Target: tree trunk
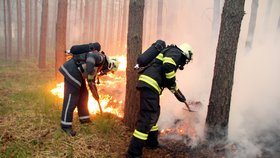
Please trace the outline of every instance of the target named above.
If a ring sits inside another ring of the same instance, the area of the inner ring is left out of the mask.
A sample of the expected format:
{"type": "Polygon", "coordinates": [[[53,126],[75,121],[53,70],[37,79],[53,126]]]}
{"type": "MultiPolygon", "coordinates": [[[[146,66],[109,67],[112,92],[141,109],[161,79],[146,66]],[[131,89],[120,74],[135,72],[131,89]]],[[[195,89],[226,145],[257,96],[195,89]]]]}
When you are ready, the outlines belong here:
{"type": "Polygon", "coordinates": [[[91,21],[93,17],[90,16],[90,11],[91,11],[90,7],[91,8],[94,6],[90,6],[90,2],[89,0],[85,0],[85,5],[83,11],[83,15],[84,13],[83,18],[84,16],[83,23],[83,31],[82,36],[85,44],[86,43],[90,43],[90,36],[89,38],[90,32],[89,32],[91,21]]]}
{"type": "Polygon", "coordinates": [[[162,38],[162,33],[163,21],[162,23],[163,19],[163,0],[158,0],[158,10],[157,14],[158,12],[157,17],[157,38],[162,38]]]}
{"type": "Polygon", "coordinates": [[[31,29],[30,31],[31,26],[30,5],[30,0],[25,0],[25,52],[26,58],[29,58],[31,53],[31,29]]]}
{"type": "Polygon", "coordinates": [[[123,11],[122,4],[123,0],[118,0],[117,15],[118,13],[117,22],[117,27],[116,31],[117,29],[116,36],[116,46],[115,44],[116,48],[115,49],[117,54],[124,53],[122,52],[121,51],[120,47],[121,31],[122,21],[123,11]]]}
{"type": "Polygon", "coordinates": [[[110,8],[108,7],[109,6],[110,2],[110,0],[105,0],[105,3],[107,7],[105,9],[105,15],[104,30],[102,39],[103,41],[103,51],[104,49],[106,53],[107,49],[108,46],[106,45],[108,44],[107,39],[108,31],[109,27],[108,24],[109,22],[110,8]]]}
{"type": "Polygon", "coordinates": [[[58,81],[62,81],[63,78],[61,74],[59,73],[58,72],[59,67],[65,62],[65,57],[64,52],[66,49],[66,42],[67,16],[67,0],[59,0],[58,5],[57,21],[56,26],[56,55],[55,70],[56,80],[58,81]]]}
{"type": "Polygon", "coordinates": [[[122,23],[121,35],[120,44],[121,48],[121,52],[126,52],[126,42],[124,41],[127,41],[127,32],[128,28],[127,30],[128,24],[127,26],[128,20],[128,5],[129,1],[128,0],[124,0],[123,7],[122,23]]]}
{"type": "Polygon", "coordinates": [[[216,39],[218,35],[220,23],[221,16],[220,5],[220,0],[214,0],[213,16],[212,25],[212,33],[213,39],[216,39]]]}
{"type": "Polygon", "coordinates": [[[258,1],[260,0],[253,0],[251,6],[251,12],[249,25],[247,38],[246,42],[245,47],[250,49],[252,46],[252,45],[253,42],[255,29],[257,16],[258,5],[258,1]]]}
{"type": "Polygon", "coordinates": [[[236,55],[241,24],[244,14],[244,4],[245,0],[225,0],[222,16],[221,23],[219,38],[217,47],[215,63],[213,80],[212,81],[212,87],[210,96],[207,116],[206,121],[206,138],[210,141],[223,141],[227,139],[228,131],[228,124],[230,108],[232,90],[234,75],[234,71],[236,55]]]}
{"type": "Polygon", "coordinates": [[[33,41],[34,41],[33,44],[33,53],[31,53],[35,56],[33,57],[37,57],[39,51],[38,50],[38,45],[39,41],[38,37],[39,31],[39,27],[38,16],[39,18],[38,9],[39,5],[37,4],[39,3],[38,0],[37,0],[33,3],[35,3],[34,8],[34,26],[33,41]]]}
{"type": "Polygon", "coordinates": [[[280,15],[278,19],[277,30],[280,31],[280,15]]]}
{"type": "Polygon", "coordinates": [[[12,47],[12,16],[11,5],[11,1],[9,0],[7,2],[7,31],[8,37],[7,44],[8,48],[7,51],[8,49],[7,55],[8,55],[7,57],[11,59],[12,57],[13,52],[12,47]]]}
{"type": "Polygon", "coordinates": [[[7,12],[6,14],[7,10],[6,3],[7,0],[3,0],[3,10],[4,16],[3,14],[4,18],[4,35],[5,33],[4,38],[4,43],[5,41],[4,45],[5,49],[4,47],[4,59],[7,60],[8,56],[8,38],[7,27],[6,23],[7,25],[7,12]]]}
{"type": "Polygon", "coordinates": [[[17,0],[17,51],[16,60],[19,61],[20,61],[21,51],[19,50],[22,50],[22,9],[21,0],[17,0]]]}
{"type": "Polygon", "coordinates": [[[102,9],[102,0],[97,0],[97,6],[96,21],[96,29],[95,40],[97,41],[101,41],[101,25],[102,9]]]}
{"type": "Polygon", "coordinates": [[[127,56],[127,60],[126,79],[127,77],[126,86],[125,108],[124,115],[124,121],[127,126],[131,128],[134,128],[136,123],[140,104],[139,92],[137,91],[135,87],[137,83],[138,79],[138,75],[136,71],[134,69],[138,55],[140,55],[142,51],[142,41],[143,27],[144,5],[144,0],[130,0],[129,7],[128,31],[127,41],[128,49],[127,56]]]}
{"type": "Polygon", "coordinates": [[[116,39],[115,27],[116,28],[115,22],[117,21],[117,17],[115,16],[116,14],[115,4],[115,0],[111,1],[110,5],[109,5],[111,9],[109,19],[109,23],[108,27],[109,26],[112,28],[108,30],[108,34],[109,36],[107,45],[109,45],[108,49],[108,53],[109,51],[111,55],[116,55],[116,42],[117,44],[116,39]]]}
{"type": "Polygon", "coordinates": [[[48,0],[43,0],[42,6],[41,27],[41,32],[40,45],[39,58],[38,67],[41,68],[46,68],[46,48],[47,42],[48,26],[48,0]]]}
{"type": "Polygon", "coordinates": [[[79,19],[79,32],[80,30],[79,38],[80,36],[79,40],[79,43],[85,43],[85,40],[83,36],[84,28],[84,18],[85,18],[83,13],[84,11],[84,0],[80,0],[77,2],[80,2],[80,8],[79,12],[80,10],[79,16],[80,14],[79,19]]]}
{"type": "Polygon", "coordinates": [[[266,31],[267,26],[269,22],[269,19],[271,14],[271,10],[273,2],[273,0],[267,0],[265,14],[265,18],[264,16],[265,19],[263,25],[264,25],[264,29],[262,30],[266,31]]]}

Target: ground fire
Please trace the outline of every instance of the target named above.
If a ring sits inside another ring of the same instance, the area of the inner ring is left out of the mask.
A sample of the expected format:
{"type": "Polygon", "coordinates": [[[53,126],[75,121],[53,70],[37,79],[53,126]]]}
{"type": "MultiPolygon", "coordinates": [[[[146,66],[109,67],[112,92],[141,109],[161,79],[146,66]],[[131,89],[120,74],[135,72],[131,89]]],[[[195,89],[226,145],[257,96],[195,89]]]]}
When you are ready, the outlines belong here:
{"type": "MultiPolygon", "coordinates": [[[[120,62],[119,68],[118,71],[113,74],[111,73],[108,74],[98,78],[97,83],[97,87],[100,98],[100,103],[103,112],[108,112],[116,115],[119,117],[123,117],[123,108],[125,88],[126,79],[125,78],[126,60],[126,56],[119,56],[117,57],[120,62]]],[[[99,105],[98,107],[98,102],[93,98],[91,93],[89,93],[89,96],[88,105],[90,113],[95,114],[99,112],[100,112],[99,105]]],[[[62,99],[63,98],[64,88],[64,83],[62,82],[57,84],[55,88],[51,90],[52,93],[62,99]]]]}
{"type": "MultiPolygon", "coordinates": [[[[100,77],[98,81],[97,87],[100,98],[100,102],[103,112],[111,113],[119,117],[123,118],[125,92],[126,82],[125,74],[126,66],[126,58],[123,56],[117,57],[121,62],[119,69],[116,73],[112,74],[111,73],[107,75],[100,77]]],[[[159,140],[165,147],[167,149],[172,146],[176,146],[184,149],[190,147],[193,143],[199,139],[197,133],[194,128],[190,121],[194,118],[186,118],[184,119],[176,119],[172,127],[163,129],[160,130],[160,135],[159,140]]],[[[89,110],[91,114],[95,114],[100,112],[99,106],[97,101],[92,97],[91,93],[89,93],[89,99],[88,104],[89,110]]],[[[63,82],[57,84],[56,88],[52,89],[51,92],[55,95],[62,99],[63,98],[64,84],[63,82]]],[[[201,106],[201,102],[195,101],[187,101],[187,105],[188,103],[193,111],[198,111],[201,106]]],[[[186,117],[197,117],[196,113],[190,113],[186,107],[181,109],[186,113],[186,117]]]]}

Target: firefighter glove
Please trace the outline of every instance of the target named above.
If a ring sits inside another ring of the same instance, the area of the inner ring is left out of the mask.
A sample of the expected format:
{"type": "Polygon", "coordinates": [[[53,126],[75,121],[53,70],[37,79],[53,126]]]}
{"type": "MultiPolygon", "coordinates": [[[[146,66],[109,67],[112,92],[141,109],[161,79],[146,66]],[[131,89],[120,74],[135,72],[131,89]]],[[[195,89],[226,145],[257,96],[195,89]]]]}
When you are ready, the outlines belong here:
{"type": "Polygon", "coordinates": [[[94,80],[94,76],[89,74],[88,74],[87,78],[88,82],[92,82],[94,80]]]}
{"type": "Polygon", "coordinates": [[[185,96],[184,96],[180,90],[178,90],[180,89],[176,90],[174,94],[178,101],[183,102],[187,101],[186,100],[185,96]]]}

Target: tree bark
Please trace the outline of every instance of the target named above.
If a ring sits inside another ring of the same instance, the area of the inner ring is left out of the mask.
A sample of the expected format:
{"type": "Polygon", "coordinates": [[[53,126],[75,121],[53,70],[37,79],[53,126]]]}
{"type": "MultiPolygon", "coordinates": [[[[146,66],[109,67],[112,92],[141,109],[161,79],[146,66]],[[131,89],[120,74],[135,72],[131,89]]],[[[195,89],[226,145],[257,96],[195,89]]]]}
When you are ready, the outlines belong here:
{"type": "Polygon", "coordinates": [[[39,53],[38,49],[39,37],[38,39],[39,35],[38,37],[39,31],[39,27],[38,16],[39,18],[38,9],[39,5],[37,4],[39,3],[38,0],[37,0],[33,3],[35,3],[34,8],[34,26],[33,41],[34,41],[33,44],[33,53],[31,53],[35,56],[33,57],[37,57],[38,53],[39,53]]]}
{"type": "Polygon", "coordinates": [[[158,5],[157,20],[157,38],[162,38],[162,33],[163,21],[162,23],[163,19],[163,0],[158,0],[158,5]]]}
{"type": "MultiPolygon", "coordinates": [[[[110,8],[108,7],[106,7],[105,11],[105,16],[104,27],[103,38],[102,36],[103,44],[103,49],[106,53],[107,49],[108,39],[107,41],[108,37],[107,39],[108,31],[109,26],[108,28],[109,19],[110,13],[109,15],[110,11],[110,8]]],[[[110,0],[105,0],[105,2],[106,6],[109,6],[110,2],[110,0]]]]}
{"type": "Polygon", "coordinates": [[[251,6],[251,12],[249,25],[247,38],[246,42],[245,47],[250,49],[252,47],[254,36],[255,29],[257,16],[258,4],[259,6],[258,1],[260,0],[253,0],[251,6]]]}
{"type": "Polygon", "coordinates": [[[21,0],[17,0],[17,53],[16,60],[19,61],[20,61],[21,51],[19,50],[22,50],[22,7],[21,0]]]}
{"type": "Polygon", "coordinates": [[[47,49],[46,48],[47,42],[48,26],[48,0],[43,0],[42,6],[41,27],[40,47],[39,56],[38,67],[42,69],[45,68],[46,68],[46,53],[47,49]]]}
{"type": "Polygon", "coordinates": [[[220,4],[220,0],[214,0],[213,16],[212,25],[212,35],[214,39],[216,39],[218,35],[219,31],[220,22],[221,18],[219,17],[221,17],[220,4]]]}
{"type": "Polygon", "coordinates": [[[91,11],[90,7],[91,8],[94,6],[90,6],[90,2],[89,0],[85,0],[84,4],[85,2],[85,5],[83,11],[83,18],[84,16],[83,23],[83,31],[82,36],[85,44],[86,43],[90,43],[90,39],[89,34],[90,36],[89,28],[90,30],[91,21],[93,17],[90,16],[90,11],[91,11]]]}
{"type": "Polygon", "coordinates": [[[278,19],[277,30],[280,31],[280,15],[278,19]]]}
{"type": "Polygon", "coordinates": [[[57,21],[56,26],[56,53],[55,72],[56,80],[58,81],[62,81],[63,78],[61,74],[59,73],[58,72],[59,67],[65,62],[65,57],[64,52],[66,49],[66,38],[67,20],[67,0],[59,0],[58,5],[57,21]]]}
{"type": "Polygon", "coordinates": [[[120,52],[122,55],[123,51],[122,53],[120,48],[121,48],[120,42],[121,36],[121,28],[122,24],[123,20],[122,22],[123,10],[125,8],[121,8],[124,6],[122,5],[124,2],[123,0],[119,0],[118,2],[118,6],[117,13],[118,11],[117,26],[116,41],[116,51],[119,55],[120,52]]]}
{"type": "Polygon", "coordinates": [[[7,48],[7,57],[11,59],[12,57],[13,52],[12,47],[12,16],[11,5],[11,1],[9,0],[7,0],[7,36],[8,34],[7,46],[8,50],[7,48]]]}
{"type": "Polygon", "coordinates": [[[110,2],[109,5],[111,9],[110,10],[109,19],[108,23],[109,22],[107,27],[110,28],[107,32],[108,32],[108,36],[107,34],[108,39],[108,43],[105,45],[109,48],[107,48],[108,52],[110,52],[111,55],[116,55],[116,42],[117,44],[115,37],[116,39],[115,29],[116,25],[115,27],[115,21],[117,21],[116,18],[115,4],[115,0],[114,0],[110,2]]]}
{"type": "Polygon", "coordinates": [[[124,115],[124,121],[127,126],[131,128],[134,128],[136,123],[140,105],[140,98],[139,93],[136,89],[135,87],[137,83],[138,79],[138,75],[136,71],[134,69],[138,55],[141,54],[142,50],[142,41],[143,27],[144,5],[144,0],[130,0],[129,7],[128,30],[127,42],[128,48],[127,56],[127,60],[126,79],[127,77],[126,86],[125,108],[124,115]]]}
{"type": "Polygon", "coordinates": [[[97,6],[96,21],[96,29],[95,40],[97,41],[101,41],[101,25],[102,9],[102,0],[97,0],[97,6]]]}
{"type": "Polygon", "coordinates": [[[31,29],[31,23],[30,8],[30,0],[25,0],[25,52],[26,58],[29,58],[31,53],[31,32],[30,27],[31,29]]]}
{"type": "Polygon", "coordinates": [[[241,25],[242,20],[244,15],[244,4],[245,0],[225,0],[222,16],[218,43],[217,47],[215,63],[213,80],[212,81],[212,85],[207,114],[206,123],[206,137],[210,142],[215,141],[223,141],[227,139],[228,133],[228,124],[230,108],[232,90],[234,75],[234,71],[236,55],[241,25]]]}
{"type": "Polygon", "coordinates": [[[129,2],[128,0],[124,0],[123,7],[122,23],[121,35],[120,44],[121,48],[121,52],[126,52],[126,42],[124,41],[127,41],[127,30],[128,24],[127,26],[128,22],[128,6],[129,2]]]}
{"type": "Polygon", "coordinates": [[[7,10],[6,3],[7,0],[3,0],[3,10],[4,16],[3,14],[4,18],[4,35],[5,33],[4,38],[4,59],[7,60],[8,56],[8,38],[7,27],[6,23],[7,25],[7,14],[6,16],[7,12],[6,14],[7,10]]]}

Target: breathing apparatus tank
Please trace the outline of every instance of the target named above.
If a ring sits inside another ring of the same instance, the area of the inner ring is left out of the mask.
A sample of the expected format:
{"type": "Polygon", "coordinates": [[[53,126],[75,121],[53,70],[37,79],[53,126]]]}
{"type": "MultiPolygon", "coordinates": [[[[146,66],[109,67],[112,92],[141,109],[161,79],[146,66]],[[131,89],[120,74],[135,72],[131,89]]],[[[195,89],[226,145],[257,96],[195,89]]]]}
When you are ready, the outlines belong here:
{"type": "Polygon", "coordinates": [[[156,42],[152,44],[149,48],[140,55],[139,56],[137,59],[137,63],[135,67],[135,69],[138,69],[139,67],[143,67],[147,66],[150,62],[152,62],[153,59],[157,57],[156,56],[166,47],[165,41],[159,40],[156,41],[156,42]]]}
{"type": "Polygon", "coordinates": [[[87,53],[93,50],[95,50],[100,51],[101,47],[99,43],[97,42],[93,43],[79,45],[75,45],[71,47],[70,52],[71,54],[75,55],[85,53],[87,53]]]}

